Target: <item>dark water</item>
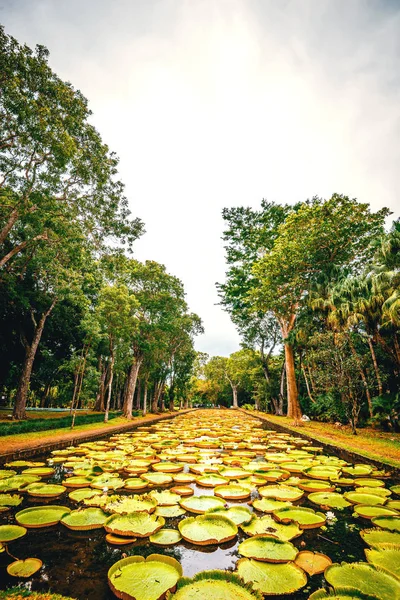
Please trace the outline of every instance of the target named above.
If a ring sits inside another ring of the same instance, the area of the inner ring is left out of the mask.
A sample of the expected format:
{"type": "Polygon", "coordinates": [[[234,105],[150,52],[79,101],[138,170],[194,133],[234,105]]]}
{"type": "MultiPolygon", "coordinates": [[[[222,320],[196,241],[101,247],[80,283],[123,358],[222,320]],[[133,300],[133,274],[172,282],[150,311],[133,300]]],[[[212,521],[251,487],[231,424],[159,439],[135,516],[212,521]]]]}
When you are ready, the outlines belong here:
{"type": "MultiPolygon", "coordinates": [[[[240,529],[236,540],[217,546],[196,546],[183,541],[176,545],[166,548],[152,545],[147,538],[119,548],[110,545],[106,542],[104,529],[85,532],[74,532],[61,525],[28,531],[27,535],[9,545],[9,551],[17,558],[37,557],[43,561],[43,568],[27,581],[8,576],[5,567],[14,560],[5,553],[0,554],[0,590],[22,583],[34,591],[50,591],[82,600],[116,600],[107,585],[107,570],[124,555],[148,555],[152,553],[160,553],[174,557],[182,564],[184,575],[191,576],[200,571],[214,569],[234,569],[239,556],[237,550],[239,543],[248,537],[240,529]]],[[[360,529],[371,527],[370,520],[352,517],[352,506],[341,511],[333,510],[328,515],[327,527],[303,531],[303,535],[291,541],[297,548],[321,552],[329,556],[333,562],[349,561],[365,561],[364,544],[359,534],[360,529]]],[[[311,593],[323,585],[324,579],[322,574],[309,577],[307,586],[298,592],[289,596],[268,597],[279,599],[306,600],[311,593]]],[[[13,515],[23,508],[46,503],[37,499],[25,498],[22,505],[0,516],[0,523],[14,523],[13,515]]],[[[60,498],[47,503],[65,505],[75,510],[77,504],[68,500],[68,491],[60,498]]],[[[62,482],[66,471],[62,466],[57,465],[55,474],[48,482],[62,482]]],[[[200,488],[191,483],[196,495],[213,495],[213,488],[200,488]]],[[[191,514],[187,514],[178,518],[166,520],[166,527],[177,528],[178,522],[191,514]]],[[[304,498],[294,504],[319,509],[304,498]]],[[[384,482],[386,487],[399,482],[389,479],[384,482]]],[[[33,459],[46,460],[46,456],[33,459]]]]}

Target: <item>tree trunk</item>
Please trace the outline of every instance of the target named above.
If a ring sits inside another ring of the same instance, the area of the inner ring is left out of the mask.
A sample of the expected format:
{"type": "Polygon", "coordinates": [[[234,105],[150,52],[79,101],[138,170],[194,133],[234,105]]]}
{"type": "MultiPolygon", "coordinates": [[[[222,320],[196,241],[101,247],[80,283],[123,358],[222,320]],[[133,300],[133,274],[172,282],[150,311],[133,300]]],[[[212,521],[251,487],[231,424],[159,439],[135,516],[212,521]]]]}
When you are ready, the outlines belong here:
{"type": "Polygon", "coordinates": [[[49,394],[51,386],[51,384],[49,381],[45,386],[43,394],[41,400],[40,404],[40,408],[45,408],[47,404],[47,401],[49,394]]]}
{"type": "Polygon", "coordinates": [[[102,362],[102,357],[100,357],[99,362],[99,370],[101,373],[98,391],[95,404],[94,411],[105,411],[104,402],[104,395],[105,383],[107,372],[107,368],[102,362]]]}
{"type": "Polygon", "coordinates": [[[377,361],[375,350],[370,336],[367,336],[369,346],[373,364],[377,381],[378,387],[378,395],[382,397],[383,391],[383,389],[382,382],[377,361]]]}
{"type": "Polygon", "coordinates": [[[372,418],[373,414],[371,396],[367,380],[359,357],[355,348],[352,340],[349,334],[347,336],[352,354],[355,360],[362,380],[364,387],[367,399],[370,418],[372,418]]]}
{"type": "Polygon", "coordinates": [[[20,420],[26,418],[26,405],[33,365],[37,350],[43,331],[46,320],[51,313],[58,299],[54,299],[48,310],[44,313],[42,315],[39,321],[35,326],[33,338],[31,344],[26,346],[26,355],[20,378],[15,400],[15,403],[13,413],[13,419],[20,420]]]}
{"type": "Polygon", "coordinates": [[[147,413],[147,399],[148,387],[148,383],[146,379],[144,385],[143,404],[143,415],[144,417],[147,413]]]}
{"type": "Polygon", "coordinates": [[[158,404],[161,393],[162,385],[161,383],[155,384],[155,385],[153,398],[151,406],[151,412],[153,413],[157,413],[158,411],[158,404]]]}
{"type": "Polygon", "coordinates": [[[238,396],[237,391],[238,387],[236,385],[232,385],[233,399],[233,408],[238,408],[238,396]]]}
{"type": "Polygon", "coordinates": [[[133,401],[136,385],[138,374],[142,363],[142,359],[135,359],[131,366],[129,373],[127,385],[126,396],[124,403],[123,412],[124,416],[128,419],[132,419],[132,415],[133,401]]]}
{"type": "Polygon", "coordinates": [[[311,394],[309,384],[304,366],[302,366],[302,372],[304,376],[305,381],[308,395],[312,403],[315,403],[315,400],[311,394]]]}
{"type": "Polygon", "coordinates": [[[277,411],[276,415],[282,416],[283,414],[284,400],[285,390],[285,386],[286,370],[285,359],[283,362],[281,374],[280,385],[279,402],[277,411]]]}
{"type": "Polygon", "coordinates": [[[114,371],[114,362],[115,360],[114,353],[111,358],[110,369],[110,375],[108,385],[107,401],[106,404],[104,422],[108,422],[111,397],[113,379],[114,371]]]}
{"type": "Polygon", "coordinates": [[[141,406],[141,379],[139,378],[137,382],[137,390],[136,395],[135,408],[136,410],[140,410],[141,406]]]}
{"type": "Polygon", "coordinates": [[[284,345],[285,351],[286,379],[287,379],[287,399],[288,405],[287,416],[293,419],[296,424],[298,424],[302,416],[298,396],[295,371],[294,352],[292,344],[286,341],[284,345]]]}

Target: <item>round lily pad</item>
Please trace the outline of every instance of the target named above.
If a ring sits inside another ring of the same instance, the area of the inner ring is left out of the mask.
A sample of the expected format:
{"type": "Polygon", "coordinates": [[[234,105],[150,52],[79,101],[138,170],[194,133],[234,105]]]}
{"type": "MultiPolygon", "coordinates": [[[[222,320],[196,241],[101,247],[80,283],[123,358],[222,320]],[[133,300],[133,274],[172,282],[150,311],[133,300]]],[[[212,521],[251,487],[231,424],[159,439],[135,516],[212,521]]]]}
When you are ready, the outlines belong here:
{"type": "Polygon", "coordinates": [[[220,498],[212,496],[190,496],[192,497],[183,498],[180,502],[181,507],[190,512],[198,514],[203,514],[212,508],[220,507],[225,505],[225,501],[220,498]]]}
{"type": "Polygon", "coordinates": [[[124,490],[125,489],[131,491],[139,491],[147,488],[149,484],[148,483],[148,482],[144,480],[139,477],[135,477],[133,478],[129,478],[125,480],[124,490]]]}
{"type": "Polygon", "coordinates": [[[55,470],[51,467],[40,466],[42,467],[32,467],[25,469],[22,471],[22,475],[34,475],[40,477],[49,477],[53,475],[55,470]]]}
{"type": "Polygon", "coordinates": [[[354,480],[354,485],[358,487],[369,487],[373,488],[378,487],[383,487],[385,486],[384,482],[378,479],[370,478],[358,478],[354,480]]]}
{"type": "Polygon", "coordinates": [[[89,477],[75,476],[71,476],[62,481],[62,485],[69,488],[87,488],[91,483],[92,479],[89,477]]]}
{"type": "Polygon", "coordinates": [[[192,496],[194,494],[194,490],[190,487],[181,485],[183,486],[175,486],[170,489],[170,491],[182,497],[192,496]]]}
{"type": "Polygon", "coordinates": [[[141,556],[131,556],[123,559],[114,564],[108,571],[108,581],[111,589],[116,596],[123,600],[158,600],[164,597],[167,591],[174,590],[175,586],[182,575],[182,569],[180,563],[171,557],[156,554],[152,554],[145,559],[141,556]]]}
{"type": "Polygon", "coordinates": [[[72,500],[76,502],[80,502],[86,499],[94,497],[102,494],[102,491],[89,488],[82,488],[73,491],[68,494],[68,497],[72,500]]]}
{"type": "Polygon", "coordinates": [[[253,588],[259,591],[265,595],[280,595],[291,594],[299,590],[307,584],[307,577],[304,571],[298,567],[295,563],[291,562],[284,564],[277,564],[262,562],[253,559],[243,558],[238,561],[237,567],[237,571],[240,577],[247,583],[251,584],[253,588]]]}
{"type": "Polygon", "coordinates": [[[292,561],[296,558],[298,551],[296,547],[290,542],[281,540],[271,535],[265,534],[261,534],[249,538],[243,541],[238,548],[238,552],[243,556],[265,562],[278,563],[283,563],[292,561]]]}
{"type": "Polygon", "coordinates": [[[215,496],[223,498],[227,500],[236,500],[249,498],[251,494],[251,488],[239,484],[229,483],[231,484],[216,486],[214,492],[215,496]]]}
{"type": "Polygon", "coordinates": [[[149,497],[156,501],[158,506],[170,506],[178,504],[181,499],[180,495],[169,490],[158,491],[154,491],[150,492],[149,497]]]}
{"type": "Polygon", "coordinates": [[[362,538],[369,546],[374,547],[380,547],[381,545],[389,543],[398,545],[400,548],[400,531],[391,531],[379,528],[374,528],[370,529],[366,529],[359,532],[362,538]]]}
{"type": "Polygon", "coordinates": [[[21,526],[9,524],[0,525],[0,543],[7,543],[13,541],[22,537],[27,533],[27,529],[21,526]]]}
{"type": "Polygon", "coordinates": [[[225,516],[231,520],[237,525],[244,523],[248,523],[252,519],[253,515],[250,509],[246,506],[239,505],[235,505],[228,508],[222,507],[218,507],[210,510],[205,514],[217,514],[225,516]]]}
{"type": "Polygon", "coordinates": [[[298,484],[299,488],[307,492],[332,492],[336,487],[327,481],[320,480],[314,479],[309,480],[300,480],[298,484]]]}
{"type": "Polygon", "coordinates": [[[400,495],[400,485],[395,485],[390,487],[390,490],[397,495],[400,495]]]}
{"type": "Polygon", "coordinates": [[[377,526],[392,531],[400,532],[400,516],[378,516],[373,518],[372,519],[372,523],[377,526]]]}
{"type": "Polygon", "coordinates": [[[371,493],[360,492],[358,490],[345,493],[344,496],[347,500],[353,504],[363,504],[372,506],[373,505],[382,505],[386,503],[386,498],[381,495],[378,495],[371,493]]]}
{"type": "Polygon", "coordinates": [[[128,514],[136,512],[145,512],[150,513],[154,512],[157,506],[157,500],[149,495],[134,495],[132,496],[122,496],[113,501],[108,502],[105,509],[109,512],[115,514],[128,514]]]}
{"type": "Polygon", "coordinates": [[[332,564],[332,560],[326,555],[318,552],[305,551],[301,551],[297,556],[295,560],[296,564],[310,575],[313,575],[323,573],[328,566],[332,564]]]}
{"type": "Polygon", "coordinates": [[[304,491],[299,489],[294,486],[280,485],[275,486],[269,485],[264,487],[260,487],[258,491],[261,496],[267,498],[273,498],[277,500],[288,501],[296,501],[302,498],[304,494],[304,491]]]}
{"type": "Polygon", "coordinates": [[[288,507],[292,505],[292,503],[287,501],[283,501],[277,500],[273,498],[267,498],[263,498],[254,500],[251,505],[257,510],[261,512],[270,513],[277,509],[282,508],[288,507]]]}
{"type": "Polygon", "coordinates": [[[197,517],[190,517],[185,519],[178,524],[179,531],[184,539],[194,544],[203,545],[218,544],[226,542],[234,538],[238,533],[237,525],[227,517],[216,514],[204,514],[197,517]]]}
{"type": "Polygon", "coordinates": [[[247,600],[262,600],[263,596],[258,592],[252,589],[250,585],[243,582],[242,579],[235,574],[227,571],[205,571],[197,574],[191,579],[185,578],[181,579],[178,583],[176,592],[167,596],[167,600],[247,600]]]}
{"type": "Polygon", "coordinates": [[[309,596],[308,600],[377,600],[376,596],[372,596],[368,594],[365,594],[354,588],[348,587],[346,588],[337,588],[336,590],[332,590],[328,591],[324,589],[319,589],[309,596]]]}
{"type": "Polygon", "coordinates": [[[161,473],[151,472],[153,473],[148,473],[141,475],[141,478],[145,481],[152,484],[157,485],[166,485],[172,482],[173,480],[171,476],[171,475],[165,473],[161,473]]]}
{"type": "Polygon", "coordinates": [[[180,506],[178,505],[173,505],[171,506],[157,506],[157,507],[154,513],[157,516],[161,516],[165,518],[175,518],[184,515],[187,511],[180,506]]]}
{"type": "Polygon", "coordinates": [[[16,513],[15,518],[18,524],[28,528],[40,528],[55,525],[61,520],[64,515],[70,513],[70,509],[68,507],[55,505],[51,505],[47,506],[40,506],[28,508],[16,513]]]}
{"type": "Polygon", "coordinates": [[[354,588],[364,593],[374,596],[380,600],[398,600],[400,597],[400,580],[388,573],[368,563],[346,563],[344,562],[340,564],[336,563],[328,567],[325,571],[325,578],[329,584],[335,588],[350,587],[354,588]]]}
{"type": "Polygon", "coordinates": [[[344,467],[343,466],[342,471],[347,474],[356,477],[360,477],[368,475],[372,473],[373,469],[373,468],[368,465],[362,464],[357,464],[359,465],[355,465],[352,467],[344,467]]]}
{"type": "Polygon", "coordinates": [[[354,514],[361,517],[369,519],[380,516],[385,516],[398,515],[397,511],[380,506],[374,505],[370,506],[370,505],[359,504],[354,506],[354,514]]]}
{"type": "Polygon", "coordinates": [[[6,507],[19,506],[22,502],[23,498],[20,495],[16,494],[0,494],[0,508],[2,507],[6,507]]]}
{"type": "Polygon", "coordinates": [[[399,578],[400,576],[400,547],[393,547],[390,543],[385,545],[382,545],[378,548],[365,549],[365,554],[368,562],[389,572],[399,578]]]}
{"type": "Polygon", "coordinates": [[[228,483],[229,479],[218,474],[211,473],[209,474],[203,475],[197,478],[196,482],[199,486],[206,487],[213,487],[221,485],[228,483]]]}
{"type": "Polygon", "coordinates": [[[139,512],[126,515],[114,515],[108,518],[104,525],[107,532],[126,537],[147,537],[156,532],[164,526],[165,522],[165,518],[144,512],[139,512]]]}
{"type": "Polygon", "coordinates": [[[246,534],[252,536],[266,533],[274,536],[282,540],[289,541],[299,536],[303,533],[299,526],[296,522],[291,522],[287,524],[277,522],[269,515],[265,515],[259,518],[254,517],[247,523],[241,524],[240,527],[246,534]]]}
{"type": "Polygon", "coordinates": [[[345,497],[338,493],[332,492],[316,492],[309,494],[308,499],[312,502],[322,507],[326,507],[330,508],[341,509],[351,506],[351,503],[347,501],[345,497]]]}
{"type": "Polygon", "coordinates": [[[61,520],[61,524],[72,530],[79,530],[84,531],[102,528],[108,517],[100,508],[92,508],[80,509],[73,511],[66,515],[61,520]]]}
{"type": "Polygon", "coordinates": [[[290,507],[276,510],[272,513],[278,521],[285,523],[292,521],[296,521],[301,529],[308,529],[320,527],[325,524],[326,518],[324,514],[316,512],[314,510],[302,507],[290,507]]]}
{"type": "Polygon", "coordinates": [[[34,497],[53,498],[61,496],[67,489],[62,485],[41,483],[39,482],[37,483],[33,483],[24,488],[24,491],[27,491],[29,495],[34,497]]]}
{"type": "Polygon", "coordinates": [[[340,471],[339,467],[327,465],[315,465],[304,470],[305,475],[313,479],[324,480],[328,480],[339,476],[340,471]]]}
{"type": "Polygon", "coordinates": [[[106,540],[109,544],[118,546],[127,545],[131,544],[136,541],[136,538],[130,537],[125,537],[119,536],[109,533],[106,536],[106,540]]]}
{"type": "Polygon", "coordinates": [[[149,537],[150,542],[162,546],[166,546],[173,545],[181,541],[182,537],[179,531],[174,529],[160,529],[159,531],[149,537]]]}
{"type": "Polygon", "coordinates": [[[24,560],[17,560],[13,562],[7,566],[7,571],[9,575],[16,577],[23,578],[27,578],[31,576],[35,573],[41,568],[43,564],[41,560],[37,558],[28,558],[24,560]]]}

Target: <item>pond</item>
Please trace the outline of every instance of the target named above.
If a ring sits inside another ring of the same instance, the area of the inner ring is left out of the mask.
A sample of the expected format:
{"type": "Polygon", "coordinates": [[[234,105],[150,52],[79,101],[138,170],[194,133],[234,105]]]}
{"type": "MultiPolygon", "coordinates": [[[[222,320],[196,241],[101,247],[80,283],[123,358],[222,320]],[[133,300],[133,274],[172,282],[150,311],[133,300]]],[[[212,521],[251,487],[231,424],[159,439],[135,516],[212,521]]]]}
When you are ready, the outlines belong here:
{"type": "MultiPolygon", "coordinates": [[[[312,570],[322,571],[330,562],[366,563],[365,549],[369,547],[359,533],[372,528],[382,534],[382,540],[373,539],[374,552],[369,552],[368,560],[385,568],[383,581],[376,584],[396,598],[400,598],[400,575],[392,565],[394,551],[400,552],[400,485],[391,475],[365,464],[351,465],[303,439],[267,428],[256,418],[234,411],[201,410],[94,442],[84,443],[31,461],[10,463],[0,468],[0,526],[8,524],[27,526],[27,534],[7,544],[0,556],[0,590],[22,583],[31,590],[51,591],[82,600],[110,600],[116,598],[108,585],[107,572],[111,566],[124,557],[160,554],[179,560],[185,577],[192,577],[199,572],[218,569],[234,571],[239,567],[239,574],[252,586],[274,598],[306,600],[315,590],[329,586],[323,573],[311,574],[312,570]],[[6,569],[15,559],[38,558],[44,564],[35,574],[25,579],[9,575],[6,569]],[[54,519],[45,511],[20,512],[29,507],[65,506],[54,519]],[[171,545],[156,545],[166,529],[174,529],[178,541],[171,545]],[[63,516],[68,509],[74,510],[82,508],[78,516],[63,516]],[[132,521],[125,513],[136,515],[132,521]],[[150,532],[162,529],[150,538],[150,532]]],[[[365,592],[363,585],[374,585],[368,570],[358,589],[365,592]]],[[[359,578],[358,571],[354,576],[347,574],[346,587],[359,578]]],[[[330,572],[340,579],[343,572],[330,572]]]]}

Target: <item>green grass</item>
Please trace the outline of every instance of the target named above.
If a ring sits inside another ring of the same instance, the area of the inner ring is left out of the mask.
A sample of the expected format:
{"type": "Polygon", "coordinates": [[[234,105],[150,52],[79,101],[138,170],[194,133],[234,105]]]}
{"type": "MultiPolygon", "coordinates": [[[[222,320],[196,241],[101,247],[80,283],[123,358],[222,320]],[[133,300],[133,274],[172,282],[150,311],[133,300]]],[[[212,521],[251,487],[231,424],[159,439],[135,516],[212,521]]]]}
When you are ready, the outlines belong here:
{"type": "MultiPolygon", "coordinates": [[[[35,418],[22,421],[6,422],[0,422],[0,437],[25,433],[44,431],[55,429],[61,429],[70,428],[72,419],[70,414],[66,416],[49,418],[35,418]]],[[[75,426],[86,425],[104,422],[104,413],[90,413],[88,414],[77,414],[75,421],[75,426]]],[[[121,412],[110,412],[109,417],[111,419],[120,416],[121,412]]],[[[135,411],[133,416],[137,416],[141,413],[135,411]]]]}
{"type": "Polygon", "coordinates": [[[0,600],[20,600],[26,598],[33,600],[75,600],[72,598],[63,596],[49,592],[30,592],[29,590],[22,588],[18,587],[2,591],[0,591],[0,600]]]}

